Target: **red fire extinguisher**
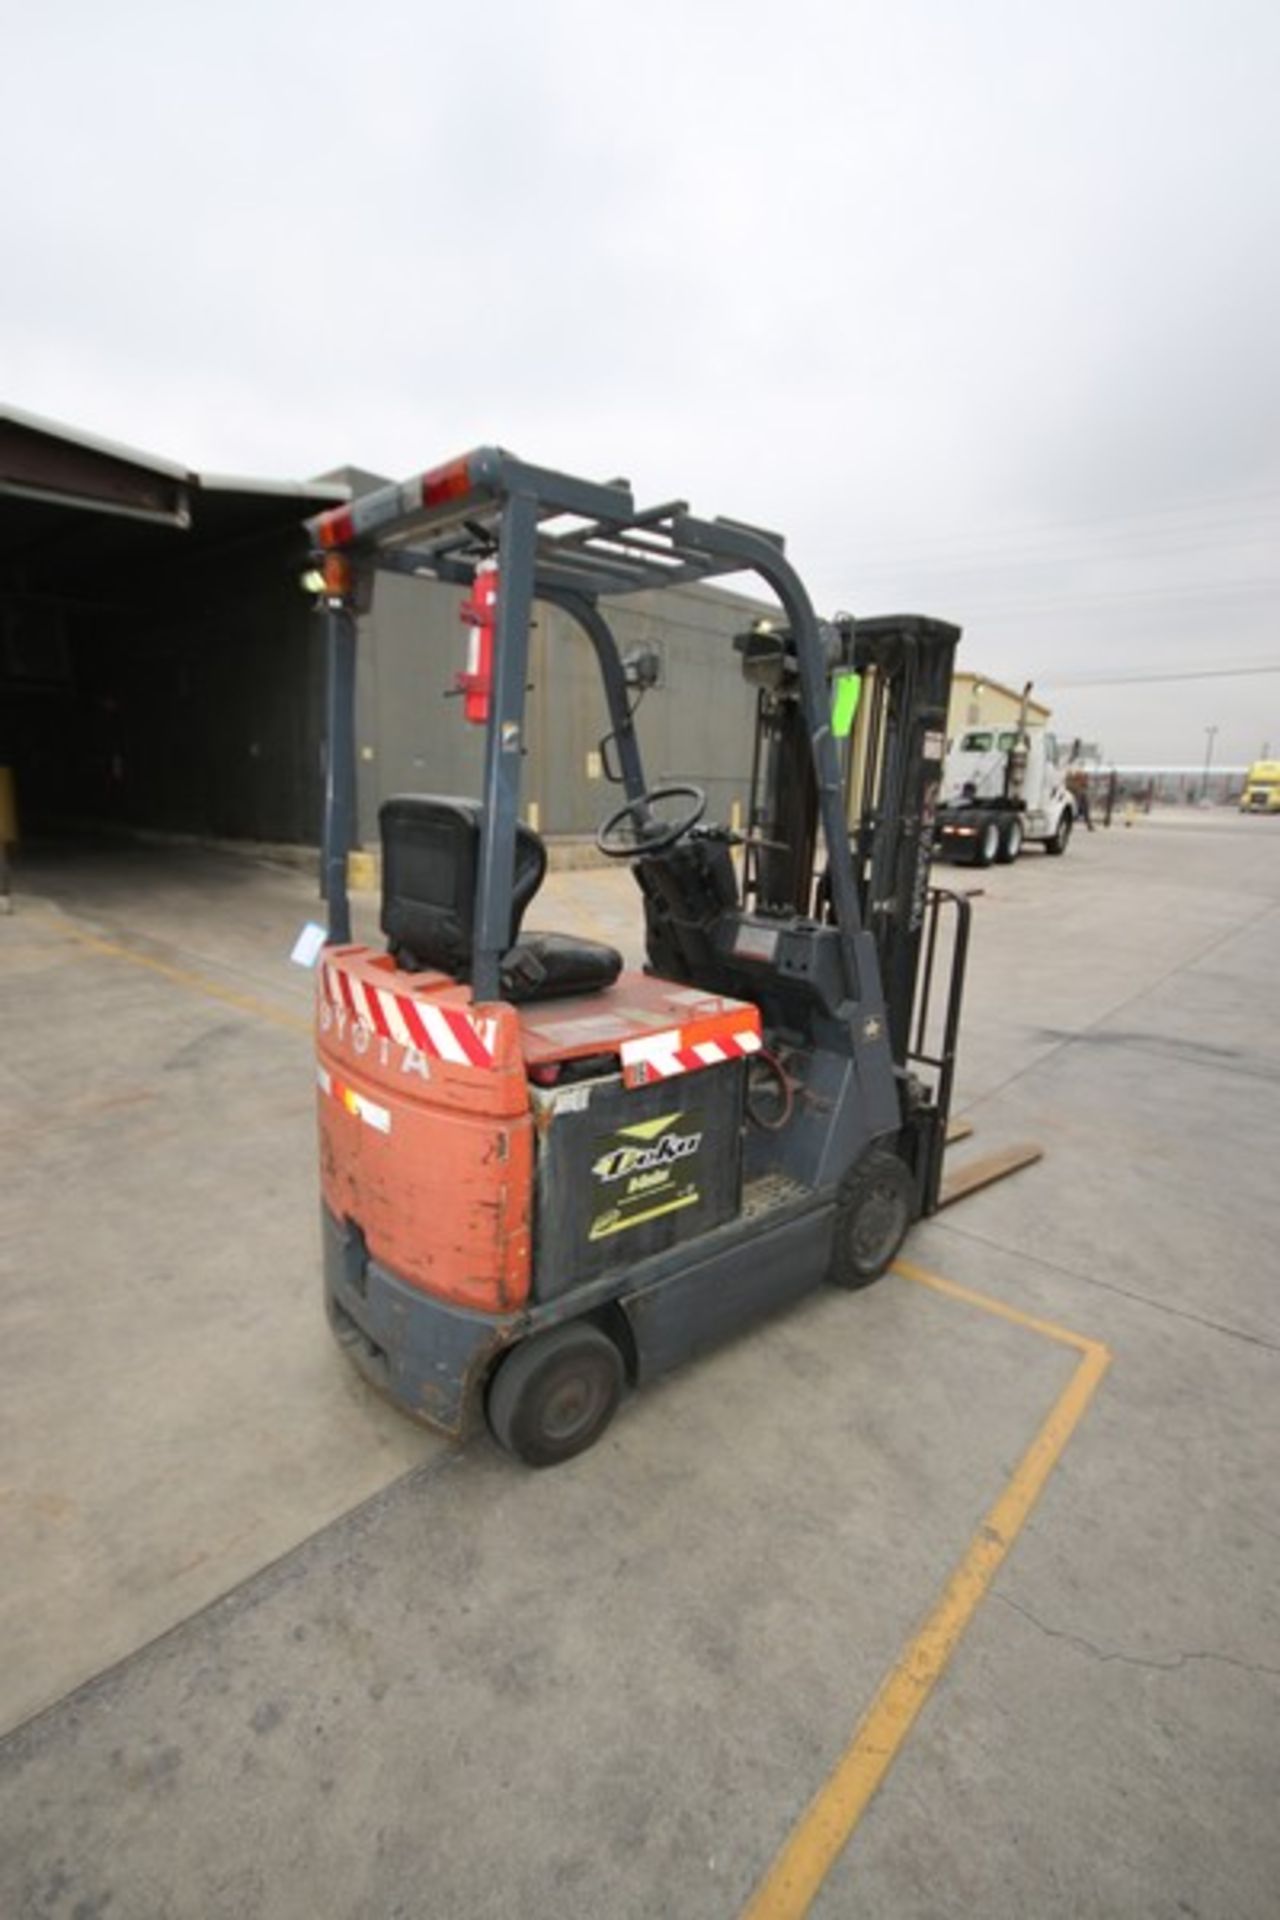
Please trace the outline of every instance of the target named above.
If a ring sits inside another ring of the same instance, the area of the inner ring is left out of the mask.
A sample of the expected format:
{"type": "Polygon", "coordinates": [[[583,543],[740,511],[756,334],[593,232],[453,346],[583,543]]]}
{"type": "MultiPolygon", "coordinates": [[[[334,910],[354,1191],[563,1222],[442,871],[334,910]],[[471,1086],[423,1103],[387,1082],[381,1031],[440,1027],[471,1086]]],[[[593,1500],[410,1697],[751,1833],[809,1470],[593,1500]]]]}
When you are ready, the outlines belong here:
{"type": "Polygon", "coordinates": [[[476,575],[469,596],[463,601],[460,611],[463,622],[470,628],[466,668],[456,674],[456,687],[464,696],[464,718],[472,724],[487,725],[490,715],[494,634],[498,588],[498,575],[495,569],[476,575]]]}

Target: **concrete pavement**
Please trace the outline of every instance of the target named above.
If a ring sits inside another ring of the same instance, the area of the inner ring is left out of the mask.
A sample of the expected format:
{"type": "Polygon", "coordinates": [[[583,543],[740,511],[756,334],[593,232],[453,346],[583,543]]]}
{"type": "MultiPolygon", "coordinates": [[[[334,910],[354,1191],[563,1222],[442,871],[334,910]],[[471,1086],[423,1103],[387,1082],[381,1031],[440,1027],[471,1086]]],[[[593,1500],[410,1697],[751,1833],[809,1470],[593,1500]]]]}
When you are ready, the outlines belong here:
{"type": "MultiPolygon", "coordinates": [[[[53,1700],[0,1747],[0,1912],[19,1914],[732,1915],[788,1837],[1071,1374],[1070,1353],[990,1313],[894,1276],[864,1296],[821,1296],[630,1402],[602,1446],[566,1470],[530,1476],[480,1444],[452,1452],[367,1398],[323,1333],[316,1295],[306,1042],[286,1022],[305,1012],[307,985],[280,958],[310,901],[301,876],[150,850],[29,868],[17,916],[0,931],[6,1115],[27,1177],[6,1184],[3,1358],[6,1479],[19,1501],[5,1556],[10,1714],[53,1700]],[[278,1012],[272,1021],[73,938],[84,931],[278,1012]],[[56,1010],[57,1041],[24,1016],[37,990],[56,1010]]],[[[1046,1161],[915,1233],[911,1259],[1013,1307],[1107,1341],[1115,1362],[896,1762],[818,1895],[818,1913],[1271,1916],[1280,1869],[1272,1811],[1280,1778],[1280,1541],[1274,1494],[1280,1446],[1273,1166],[1280,1143],[1280,837],[1271,824],[1196,812],[1080,839],[1066,857],[958,879],[981,885],[961,1088],[982,1148],[1034,1134],[1046,1161]]],[[[630,912],[625,874],[552,874],[534,918],[608,935],[630,912]]]]}

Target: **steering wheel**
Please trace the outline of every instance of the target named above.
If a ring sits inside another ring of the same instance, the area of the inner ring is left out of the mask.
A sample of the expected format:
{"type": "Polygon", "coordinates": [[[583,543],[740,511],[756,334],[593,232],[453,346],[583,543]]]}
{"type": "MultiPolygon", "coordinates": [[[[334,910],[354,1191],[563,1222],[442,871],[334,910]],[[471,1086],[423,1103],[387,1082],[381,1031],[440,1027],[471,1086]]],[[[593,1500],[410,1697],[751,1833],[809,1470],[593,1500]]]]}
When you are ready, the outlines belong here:
{"type": "Polygon", "coordinates": [[[699,822],[706,808],[707,796],[701,788],[691,784],[673,783],[654,787],[616,809],[598,828],[595,839],[598,850],[607,857],[621,859],[663,852],[670,848],[699,822]],[[670,822],[653,818],[651,810],[659,801],[687,798],[694,804],[670,822]]]}

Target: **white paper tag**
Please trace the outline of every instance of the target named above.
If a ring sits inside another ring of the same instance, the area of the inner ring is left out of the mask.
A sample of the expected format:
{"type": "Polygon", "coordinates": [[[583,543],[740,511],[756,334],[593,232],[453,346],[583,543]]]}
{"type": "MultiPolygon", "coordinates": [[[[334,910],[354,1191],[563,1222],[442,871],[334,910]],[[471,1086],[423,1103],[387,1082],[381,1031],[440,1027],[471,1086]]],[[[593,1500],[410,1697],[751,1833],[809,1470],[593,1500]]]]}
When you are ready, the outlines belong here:
{"type": "Polygon", "coordinates": [[[326,929],[317,923],[307,922],[302,928],[290,953],[291,962],[306,968],[313,968],[327,940],[326,929]]]}

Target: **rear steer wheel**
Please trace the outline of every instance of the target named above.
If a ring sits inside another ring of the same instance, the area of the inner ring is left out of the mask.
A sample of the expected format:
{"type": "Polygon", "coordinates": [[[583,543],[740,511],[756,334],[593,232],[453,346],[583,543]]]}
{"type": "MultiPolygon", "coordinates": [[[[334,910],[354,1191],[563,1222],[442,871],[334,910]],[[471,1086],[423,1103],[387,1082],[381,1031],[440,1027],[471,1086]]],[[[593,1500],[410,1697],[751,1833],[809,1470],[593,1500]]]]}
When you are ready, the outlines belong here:
{"type": "Polygon", "coordinates": [[[1011,864],[1019,857],[1024,841],[1024,832],[1021,819],[1015,816],[1007,822],[1001,835],[997,859],[1000,864],[1011,864]]]}
{"type": "Polygon", "coordinates": [[[1045,843],[1045,850],[1048,855],[1059,856],[1065,853],[1070,839],[1073,825],[1073,817],[1069,811],[1064,811],[1053,834],[1045,843]]]}
{"type": "Polygon", "coordinates": [[[830,1278],[834,1284],[848,1291],[863,1288],[882,1275],[898,1253],[916,1212],[915,1180],[898,1155],[879,1147],[865,1156],[844,1178],[837,1198],[835,1232],[830,1278]]]}
{"type": "Polygon", "coordinates": [[[1000,850],[1001,838],[999,826],[992,820],[979,828],[973,844],[972,865],[984,868],[989,867],[995,860],[1000,850]]]}
{"type": "Polygon", "coordinates": [[[486,1413],[491,1433],[500,1446],[531,1467],[555,1466],[586,1450],[599,1439],[611,1421],[621,1398],[624,1379],[623,1359],[615,1343],[595,1325],[581,1322],[558,1327],[520,1342],[500,1363],[487,1392],[486,1413]]]}

